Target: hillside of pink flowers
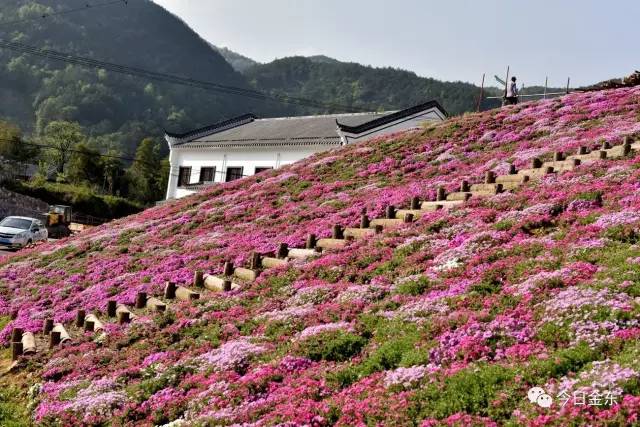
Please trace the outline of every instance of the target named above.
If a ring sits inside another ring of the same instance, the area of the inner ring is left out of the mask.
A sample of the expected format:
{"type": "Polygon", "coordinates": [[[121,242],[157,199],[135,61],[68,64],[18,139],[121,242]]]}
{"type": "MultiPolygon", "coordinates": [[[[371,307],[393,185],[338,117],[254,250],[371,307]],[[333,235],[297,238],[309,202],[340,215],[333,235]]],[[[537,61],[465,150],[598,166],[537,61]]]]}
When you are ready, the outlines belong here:
{"type": "MultiPolygon", "coordinates": [[[[127,326],[109,325],[104,335],[85,334],[48,356],[36,356],[23,363],[24,403],[37,425],[128,425],[345,426],[362,425],[421,426],[518,425],[541,426],[580,425],[630,425],[640,423],[640,154],[626,158],[596,161],[489,198],[473,200],[458,209],[429,213],[415,222],[313,259],[266,271],[255,283],[225,294],[204,292],[200,301],[173,304],[168,315],[141,315],[127,326]],[[539,386],[554,400],[550,408],[528,400],[530,388],[539,386]]],[[[166,204],[55,243],[0,259],[0,324],[5,324],[0,337],[6,345],[13,327],[39,332],[46,317],[69,323],[79,308],[103,311],[109,297],[132,305],[139,291],[161,296],[165,280],[190,285],[195,269],[218,275],[226,259],[241,265],[253,250],[274,252],[281,241],[301,248],[308,233],[329,237],[332,224],[355,226],[364,207],[372,218],[381,216],[386,205],[407,206],[413,195],[432,201],[439,185],[455,192],[461,180],[480,183],[486,170],[506,173],[510,163],[526,168],[534,156],[550,160],[554,151],[574,152],[580,146],[599,147],[604,140],[618,145],[624,136],[640,136],[640,87],[568,96],[455,118],[432,127],[358,144],[318,155],[271,173],[214,187],[197,195],[166,204]]]]}

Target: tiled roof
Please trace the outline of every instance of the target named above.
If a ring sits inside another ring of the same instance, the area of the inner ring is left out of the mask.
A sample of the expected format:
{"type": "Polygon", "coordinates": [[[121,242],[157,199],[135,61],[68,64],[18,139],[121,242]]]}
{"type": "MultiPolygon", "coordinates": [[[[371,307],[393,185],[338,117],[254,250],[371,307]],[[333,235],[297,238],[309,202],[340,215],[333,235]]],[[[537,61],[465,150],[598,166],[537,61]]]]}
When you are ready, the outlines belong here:
{"type": "Polygon", "coordinates": [[[249,113],[214,124],[184,133],[172,133],[165,130],[165,135],[170,138],[177,140],[188,140],[200,137],[201,136],[218,132],[238,126],[240,126],[249,123],[258,117],[253,114],[249,113]]]}
{"type": "Polygon", "coordinates": [[[449,115],[438,102],[434,100],[421,104],[377,118],[365,123],[355,126],[344,123],[337,122],[340,129],[344,132],[355,134],[359,134],[385,125],[421,112],[430,109],[438,109],[445,118],[449,115]]]}
{"type": "Polygon", "coordinates": [[[166,132],[166,137],[172,147],[207,148],[254,146],[301,146],[324,145],[339,145],[341,141],[338,132],[338,127],[350,133],[360,133],[401,119],[432,108],[438,108],[443,116],[447,114],[437,102],[431,101],[405,110],[394,112],[379,112],[307,116],[276,118],[258,118],[251,113],[213,125],[185,133],[179,134],[166,132]]]}

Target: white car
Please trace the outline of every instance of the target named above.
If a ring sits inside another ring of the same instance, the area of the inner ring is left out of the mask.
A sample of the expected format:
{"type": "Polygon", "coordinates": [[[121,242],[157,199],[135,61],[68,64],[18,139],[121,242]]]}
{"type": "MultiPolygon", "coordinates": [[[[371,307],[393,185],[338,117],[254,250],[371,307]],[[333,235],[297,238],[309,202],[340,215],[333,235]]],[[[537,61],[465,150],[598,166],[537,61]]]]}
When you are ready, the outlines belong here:
{"type": "Polygon", "coordinates": [[[4,245],[9,247],[18,249],[35,242],[43,240],[46,241],[48,237],[48,231],[41,221],[33,218],[16,216],[9,216],[0,222],[0,246],[4,245]]]}

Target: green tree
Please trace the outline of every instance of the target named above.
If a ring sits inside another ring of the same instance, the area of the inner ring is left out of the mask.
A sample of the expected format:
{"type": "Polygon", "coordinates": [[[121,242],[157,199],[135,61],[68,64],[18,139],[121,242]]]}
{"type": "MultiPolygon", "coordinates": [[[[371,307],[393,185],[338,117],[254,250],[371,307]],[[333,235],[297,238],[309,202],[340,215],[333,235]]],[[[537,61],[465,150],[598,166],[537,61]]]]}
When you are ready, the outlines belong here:
{"type": "Polygon", "coordinates": [[[102,184],[104,167],[99,151],[89,147],[86,143],[82,142],[75,146],[71,154],[67,170],[67,176],[72,183],[81,184],[102,184]]]}
{"type": "Polygon", "coordinates": [[[163,190],[163,169],[160,154],[160,147],[158,143],[150,138],[145,138],[137,148],[134,162],[128,170],[129,184],[129,196],[143,203],[148,203],[156,201],[162,198],[163,190]]]}
{"type": "Polygon", "coordinates": [[[125,173],[123,165],[121,161],[114,156],[120,156],[120,153],[114,150],[109,150],[106,155],[113,157],[107,157],[103,158],[103,191],[104,191],[111,195],[120,194],[120,191],[124,185],[123,178],[125,173]]]}
{"type": "Polygon", "coordinates": [[[8,122],[0,121],[0,156],[8,159],[26,162],[32,160],[36,153],[35,152],[34,147],[28,146],[22,138],[22,133],[19,127],[8,122]]]}
{"type": "Polygon", "coordinates": [[[64,174],[67,165],[71,157],[73,151],[76,146],[85,140],[85,136],[80,125],[75,122],[57,121],[53,121],[46,126],[42,138],[42,142],[50,148],[47,151],[47,155],[59,174],[64,174]]]}

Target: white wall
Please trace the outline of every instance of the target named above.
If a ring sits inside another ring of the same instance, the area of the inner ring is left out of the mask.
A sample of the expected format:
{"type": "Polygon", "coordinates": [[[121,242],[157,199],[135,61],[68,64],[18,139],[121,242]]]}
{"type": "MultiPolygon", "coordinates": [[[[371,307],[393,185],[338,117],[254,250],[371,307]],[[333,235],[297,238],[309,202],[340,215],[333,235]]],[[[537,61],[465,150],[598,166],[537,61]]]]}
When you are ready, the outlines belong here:
{"type": "Polygon", "coordinates": [[[275,169],[285,165],[293,163],[320,151],[324,151],[335,147],[331,146],[315,146],[311,147],[275,147],[271,148],[251,147],[235,149],[221,149],[217,148],[205,149],[173,148],[171,158],[171,177],[167,194],[167,198],[179,198],[197,192],[189,189],[177,187],[179,167],[192,167],[190,184],[197,184],[200,180],[200,168],[205,167],[216,167],[215,182],[225,182],[226,171],[227,167],[243,167],[243,175],[249,176],[255,174],[255,167],[271,167],[275,169]]]}
{"type": "Polygon", "coordinates": [[[420,127],[424,122],[435,121],[441,121],[445,118],[434,110],[425,112],[419,113],[413,116],[402,119],[398,122],[392,123],[381,128],[372,130],[359,135],[353,135],[346,133],[344,135],[348,143],[353,143],[365,140],[376,136],[390,134],[414,128],[420,127]]]}
{"type": "MultiPolygon", "coordinates": [[[[200,179],[200,168],[205,167],[216,167],[215,182],[225,182],[226,171],[228,167],[243,167],[243,175],[249,176],[255,174],[255,167],[272,167],[276,169],[280,167],[300,160],[320,151],[326,151],[337,146],[317,146],[305,147],[256,147],[234,148],[200,148],[172,147],[170,156],[171,170],[167,193],[167,199],[174,198],[180,198],[194,193],[198,190],[177,187],[179,167],[192,167],[190,184],[198,184],[200,179]]],[[[361,135],[340,134],[341,139],[349,143],[359,142],[376,136],[398,132],[417,127],[427,121],[440,121],[445,119],[435,110],[423,112],[361,135]]]]}

